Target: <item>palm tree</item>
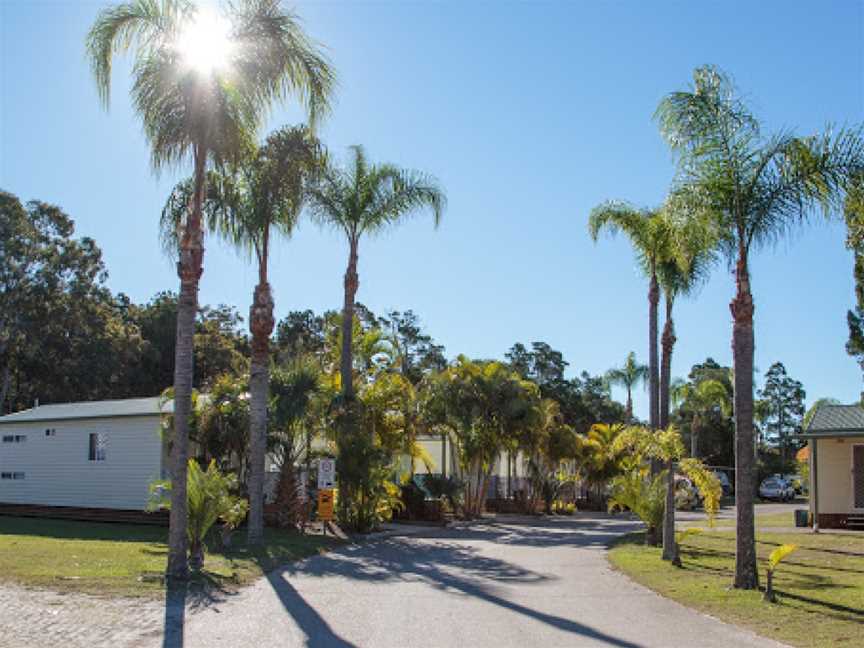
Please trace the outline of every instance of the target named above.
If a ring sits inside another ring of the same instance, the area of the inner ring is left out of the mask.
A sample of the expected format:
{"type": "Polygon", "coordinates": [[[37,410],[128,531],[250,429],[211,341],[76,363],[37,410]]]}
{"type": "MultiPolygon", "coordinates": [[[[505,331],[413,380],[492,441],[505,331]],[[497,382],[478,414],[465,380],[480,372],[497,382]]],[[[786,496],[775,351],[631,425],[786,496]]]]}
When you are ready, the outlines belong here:
{"type": "MultiPolygon", "coordinates": [[[[322,153],[318,144],[305,126],[281,129],[270,135],[263,146],[229,171],[209,174],[205,201],[202,206],[209,230],[217,232],[231,243],[254,256],[258,267],[258,282],[254,291],[249,321],[252,335],[249,389],[250,397],[249,476],[248,485],[250,500],[248,531],[248,544],[259,544],[263,536],[263,495],[267,429],[267,406],[269,398],[269,344],[274,325],[274,305],[268,272],[272,234],[275,229],[289,237],[298,220],[311,178],[321,165],[322,153]]],[[[188,181],[177,186],[169,199],[163,212],[163,231],[171,231],[173,225],[179,222],[192,191],[192,183],[188,181]]]]}
{"type": "Polygon", "coordinates": [[[649,394],[650,412],[649,421],[651,429],[659,429],[659,369],[658,346],[658,311],[659,297],[658,268],[661,263],[670,257],[670,239],[669,224],[661,210],[640,210],[621,202],[608,202],[593,209],[589,218],[589,232],[595,243],[601,231],[606,230],[613,235],[620,231],[628,237],[649,280],[649,394]]]}
{"type": "Polygon", "coordinates": [[[674,403],[690,415],[690,430],[691,438],[690,457],[698,459],[699,450],[698,442],[699,434],[706,419],[718,408],[726,416],[732,416],[732,395],[727,386],[719,380],[713,379],[706,379],[698,382],[683,382],[671,388],[671,398],[674,403]]]}
{"type": "Polygon", "coordinates": [[[334,82],[332,69],[300,27],[295,15],[282,11],[277,0],[245,0],[229,3],[221,16],[200,8],[188,0],[132,0],[101,10],[87,36],[86,45],[100,98],[107,108],[110,96],[112,64],[116,55],[134,51],[132,99],[151,149],[151,163],[156,171],[191,159],[194,171],[192,197],[181,229],[177,269],[180,280],[174,386],[176,423],[171,462],[173,483],[167,575],[182,579],[188,575],[186,528],[187,515],[186,496],[189,416],[193,378],[193,340],[200,277],[203,269],[203,243],[202,210],[208,165],[237,161],[274,102],[294,95],[303,103],[312,120],[326,110],[334,82]]]}
{"type": "Polygon", "coordinates": [[[605,378],[609,384],[618,385],[624,387],[627,393],[626,412],[627,423],[633,420],[632,394],[632,389],[641,383],[644,384],[648,376],[648,367],[637,362],[635,352],[631,351],[627,356],[625,362],[622,366],[611,369],[606,373],[605,378]]]}
{"type": "Polygon", "coordinates": [[[660,427],[664,429],[669,426],[670,402],[671,365],[674,346],[677,340],[674,327],[673,310],[677,297],[692,295],[707,278],[715,259],[716,242],[710,238],[710,231],[700,225],[699,221],[687,221],[686,216],[682,219],[671,223],[670,257],[658,264],[658,278],[665,300],[665,321],[661,341],[659,400],[660,407],[659,416],[660,427]]]}
{"type": "Polygon", "coordinates": [[[695,69],[692,89],[671,93],[662,100],[655,115],[664,136],[680,160],[675,196],[695,217],[705,220],[716,232],[722,250],[735,264],[736,294],[729,306],[733,317],[734,411],[736,438],[736,500],[737,516],[735,588],[752,589],[758,588],[754,521],[755,469],[753,428],[753,360],[754,346],[753,317],[754,307],[749,274],[750,248],[779,240],[794,226],[807,220],[818,209],[842,213],[843,194],[864,161],[864,146],[860,130],[842,130],[801,138],[784,131],[769,137],[762,136],[757,120],[738,96],[729,78],[715,67],[707,66],[695,69]]]}
{"type": "Polygon", "coordinates": [[[344,234],[349,244],[349,258],[344,280],[344,298],[342,316],[342,349],[340,361],[341,390],[344,404],[349,407],[354,399],[353,370],[353,330],[355,298],[359,285],[357,269],[359,241],[365,235],[372,235],[398,223],[425,206],[431,209],[436,228],[446,203],[444,192],[431,177],[399,168],[390,164],[370,165],[361,146],[352,146],[352,157],[349,168],[329,166],[324,170],[318,183],[309,190],[311,213],[320,223],[332,226],[344,234]]]}

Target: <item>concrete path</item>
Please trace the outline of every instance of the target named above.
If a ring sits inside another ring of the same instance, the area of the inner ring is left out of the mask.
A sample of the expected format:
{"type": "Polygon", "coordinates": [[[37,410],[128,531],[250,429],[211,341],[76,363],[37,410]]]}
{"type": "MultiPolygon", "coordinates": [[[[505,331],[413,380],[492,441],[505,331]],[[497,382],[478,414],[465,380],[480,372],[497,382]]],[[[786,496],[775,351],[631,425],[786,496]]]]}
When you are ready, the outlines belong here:
{"type": "MultiPolygon", "coordinates": [[[[246,646],[395,647],[613,646],[623,648],[684,646],[706,648],[775,647],[780,645],[692,611],[656,595],[609,568],[604,549],[611,539],[638,526],[622,518],[581,514],[574,519],[492,520],[461,529],[411,529],[411,534],[352,546],[298,563],[273,574],[234,596],[183,616],[167,612],[169,631],[161,645],[165,648],[202,648],[246,646]]],[[[177,600],[172,608],[179,612],[181,602],[177,600]]]]}

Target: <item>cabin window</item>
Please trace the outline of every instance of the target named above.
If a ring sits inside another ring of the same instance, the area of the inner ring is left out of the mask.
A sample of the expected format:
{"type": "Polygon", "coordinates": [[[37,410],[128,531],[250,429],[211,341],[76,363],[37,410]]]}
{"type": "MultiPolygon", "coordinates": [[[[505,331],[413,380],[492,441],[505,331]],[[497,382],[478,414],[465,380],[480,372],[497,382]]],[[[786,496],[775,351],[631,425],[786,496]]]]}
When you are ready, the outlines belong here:
{"type": "Polygon", "coordinates": [[[25,479],[25,472],[4,472],[0,474],[0,479],[7,480],[21,480],[25,479]]]}
{"type": "Polygon", "coordinates": [[[107,435],[103,433],[91,433],[89,436],[89,461],[105,461],[107,453],[107,435]]]}
{"type": "Polygon", "coordinates": [[[4,435],[2,439],[3,443],[19,443],[26,442],[26,435],[4,435]]]}
{"type": "Polygon", "coordinates": [[[45,432],[45,436],[47,437],[56,436],[57,430],[52,428],[50,429],[46,429],[45,432]]]}

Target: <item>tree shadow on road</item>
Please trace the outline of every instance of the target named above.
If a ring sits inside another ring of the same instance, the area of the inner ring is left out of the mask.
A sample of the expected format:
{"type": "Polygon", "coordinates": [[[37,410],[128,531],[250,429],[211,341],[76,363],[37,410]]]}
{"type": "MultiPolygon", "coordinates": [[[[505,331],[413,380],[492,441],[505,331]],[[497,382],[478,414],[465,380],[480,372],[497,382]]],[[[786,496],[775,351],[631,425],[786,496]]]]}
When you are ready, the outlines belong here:
{"type": "MultiPolygon", "coordinates": [[[[270,574],[269,579],[286,609],[311,639],[315,635],[323,640],[309,645],[350,646],[347,642],[332,633],[328,625],[291,584],[290,579],[295,575],[345,578],[367,583],[420,582],[437,589],[457,592],[481,600],[572,634],[622,648],[639,648],[637,644],[607,634],[579,622],[533,609],[504,597],[499,590],[500,586],[517,583],[528,587],[550,581],[556,577],[538,573],[499,559],[481,555],[478,548],[466,544],[463,540],[481,540],[540,547],[555,544],[568,546],[567,539],[556,533],[554,538],[547,535],[553,533],[541,523],[518,529],[512,524],[484,524],[466,529],[446,529],[348,547],[296,564],[292,564],[270,574]]],[[[608,533],[602,530],[598,534],[587,533],[583,543],[609,543],[608,533]]]]}
{"type": "Polygon", "coordinates": [[[355,645],[338,636],[318,613],[283,576],[283,571],[277,570],[267,575],[268,581],[285,609],[307,637],[307,645],[331,648],[356,648],[355,645]]]}

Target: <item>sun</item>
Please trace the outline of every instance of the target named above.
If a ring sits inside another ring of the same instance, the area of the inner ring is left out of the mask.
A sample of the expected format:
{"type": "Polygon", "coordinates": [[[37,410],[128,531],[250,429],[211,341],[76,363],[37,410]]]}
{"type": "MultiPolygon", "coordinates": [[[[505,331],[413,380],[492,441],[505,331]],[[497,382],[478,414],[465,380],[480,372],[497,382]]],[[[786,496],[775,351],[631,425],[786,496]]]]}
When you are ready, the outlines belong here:
{"type": "Polygon", "coordinates": [[[186,24],[177,39],[176,45],[185,65],[203,74],[209,74],[217,70],[224,69],[228,65],[234,45],[230,32],[230,25],[227,20],[210,10],[202,10],[197,13],[193,19],[186,24]]]}

